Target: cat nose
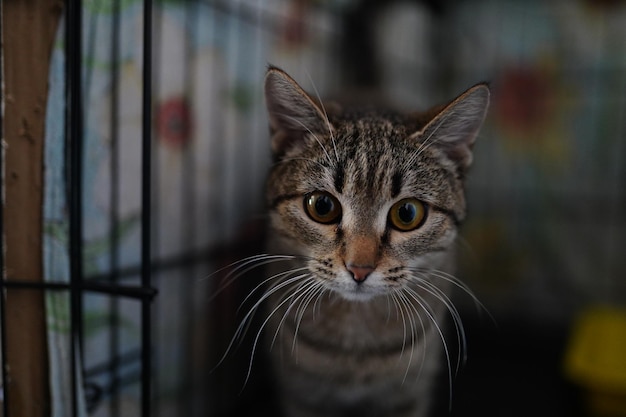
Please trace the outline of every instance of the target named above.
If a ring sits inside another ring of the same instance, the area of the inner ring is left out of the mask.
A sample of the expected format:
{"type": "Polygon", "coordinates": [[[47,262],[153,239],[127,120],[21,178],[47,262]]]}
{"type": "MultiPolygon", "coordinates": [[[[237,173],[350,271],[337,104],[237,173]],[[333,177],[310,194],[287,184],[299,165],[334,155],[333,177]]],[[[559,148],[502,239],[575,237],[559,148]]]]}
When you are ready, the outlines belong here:
{"type": "Polygon", "coordinates": [[[351,264],[348,264],[346,267],[348,271],[352,274],[353,279],[360,284],[373,272],[375,268],[368,266],[363,266],[351,264]]]}

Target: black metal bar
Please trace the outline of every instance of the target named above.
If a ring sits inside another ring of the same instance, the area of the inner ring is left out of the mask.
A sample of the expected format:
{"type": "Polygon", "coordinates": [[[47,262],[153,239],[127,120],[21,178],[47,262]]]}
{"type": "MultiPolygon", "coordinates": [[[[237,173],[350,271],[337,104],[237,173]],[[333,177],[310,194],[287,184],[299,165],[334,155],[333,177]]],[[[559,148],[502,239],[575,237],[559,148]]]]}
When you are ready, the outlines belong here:
{"type": "MultiPolygon", "coordinates": [[[[152,58],[154,62],[162,62],[162,55],[163,51],[162,46],[163,32],[162,34],[163,23],[164,3],[168,0],[154,0],[152,45],[153,51],[152,58]]],[[[151,173],[152,199],[156,202],[162,201],[161,196],[160,178],[159,159],[158,152],[155,156],[156,163],[155,163],[151,173]]],[[[161,96],[161,65],[155,65],[151,74],[152,78],[158,81],[152,87],[153,97],[159,100],[161,96]]],[[[160,250],[161,246],[159,227],[155,227],[151,232],[152,251],[159,257],[161,256],[160,250]]],[[[151,390],[156,393],[162,392],[159,385],[161,367],[155,366],[151,373],[152,383],[151,390]]],[[[157,288],[160,288],[160,279],[163,274],[160,269],[155,269],[155,261],[151,260],[152,280],[152,285],[157,288]]],[[[159,204],[154,204],[151,209],[151,215],[154,225],[160,225],[160,208],[159,204]]],[[[152,404],[152,412],[151,417],[160,417],[162,414],[159,402],[160,396],[156,395],[152,404]]],[[[157,306],[151,320],[151,324],[154,329],[159,329],[159,315],[157,306]]],[[[158,364],[160,351],[157,345],[152,352],[152,362],[158,364]]]]}
{"type": "MultiPolygon", "coordinates": [[[[10,400],[7,367],[7,342],[5,301],[6,289],[2,288],[0,292],[0,330],[1,368],[3,397],[2,406],[3,416],[8,416],[8,404],[10,400]]],[[[4,225],[3,210],[4,204],[0,203],[0,282],[4,282],[5,278],[4,249],[4,225]]],[[[0,196],[4,196],[4,180],[5,176],[4,169],[4,146],[0,147],[0,196]]],[[[4,128],[3,119],[4,112],[0,110],[0,137],[4,137],[4,128]]],[[[4,87],[3,68],[0,68],[0,88],[4,87]]],[[[3,8],[0,6],[0,22],[4,22],[3,8]]],[[[0,39],[2,35],[0,31],[0,39]]]]}
{"type": "Polygon", "coordinates": [[[114,296],[119,296],[137,299],[143,301],[152,301],[158,292],[155,288],[139,286],[133,286],[115,285],[106,283],[90,281],[83,281],[79,284],[75,284],[63,282],[42,282],[20,281],[4,281],[0,283],[0,287],[18,289],[33,289],[57,291],[65,291],[92,292],[114,296]]]}
{"type": "MultiPolygon", "coordinates": [[[[109,280],[110,285],[117,285],[119,281],[119,259],[118,255],[119,243],[119,228],[120,224],[119,213],[119,183],[120,179],[119,158],[119,99],[120,85],[119,81],[120,67],[120,0],[113,0],[112,4],[111,49],[111,97],[110,102],[111,124],[111,144],[110,171],[111,175],[110,206],[110,258],[109,269],[110,273],[109,280]]],[[[109,346],[112,358],[108,368],[112,381],[117,381],[119,377],[119,366],[120,334],[118,314],[119,308],[119,300],[115,297],[111,297],[109,303],[110,313],[110,333],[109,346]]],[[[110,384],[111,398],[110,405],[111,415],[116,416],[120,414],[120,405],[119,384],[110,384]]]]}
{"type": "MultiPolygon", "coordinates": [[[[152,272],[163,272],[174,269],[185,267],[190,264],[199,264],[213,262],[225,257],[236,257],[237,254],[245,254],[249,252],[249,248],[253,247],[259,249],[258,241],[254,247],[252,242],[241,242],[239,246],[217,247],[208,247],[204,250],[197,250],[171,257],[159,260],[155,260],[151,263],[150,268],[152,272]]],[[[141,265],[121,268],[114,273],[121,279],[133,279],[141,274],[141,265]]],[[[111,273],[102,273],[85,276],[85,280],[92,281],[106,281],[110,280],[111,273]]]]}
{"type": "MultiPolygon", "coordinates": [[[[143,33],[143,67],[142,110],[142,186],[141,203],[142,207],[141,256],[141,284],[146,289],[151,288],[151,248],[150,244],[151,234],[151,200],[152,148],[151,144],[152,138],[152,23],[152,0],[144,0],[143,33]]],[[[151,305],[150,301],[143,300],[142,305],[141,323],[142,347],[141,393],[142,417],[151,417],[151,390],[152,358],[151,305]]]]}
{"type": "Polygon", "coordinates": [[[82,160],[83,153],[82,144],[83,131],[81,57],[82,53],[82,13],[80,0],[69,0],[66,4],[65,28],[66,84],[65,130],[68,168],[66,184],[69,188],[69,244],[70,266],[70,320],[71,338],[70,342],[72,394],[72,416],[79,416],[79,404],[78,393],[79,387],[78,374],[82,366],[82,329],[83,325],[82,316],[82,295],[80,287],[82,282],[82,160]]]}

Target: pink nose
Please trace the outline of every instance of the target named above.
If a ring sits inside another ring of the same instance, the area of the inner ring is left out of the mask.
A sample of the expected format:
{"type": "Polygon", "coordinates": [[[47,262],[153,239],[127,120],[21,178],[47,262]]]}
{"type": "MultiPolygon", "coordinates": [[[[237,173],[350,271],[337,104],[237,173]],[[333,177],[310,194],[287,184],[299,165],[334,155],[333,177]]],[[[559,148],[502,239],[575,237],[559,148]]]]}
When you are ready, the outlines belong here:
{"type": "Polygon", "coordinates": [[[346,267],[348,271],[350,271],[354,280],[358,283],[362,283],[374,270],[374,268],[369,266],[363,266],[348,264],[346,267]]]}

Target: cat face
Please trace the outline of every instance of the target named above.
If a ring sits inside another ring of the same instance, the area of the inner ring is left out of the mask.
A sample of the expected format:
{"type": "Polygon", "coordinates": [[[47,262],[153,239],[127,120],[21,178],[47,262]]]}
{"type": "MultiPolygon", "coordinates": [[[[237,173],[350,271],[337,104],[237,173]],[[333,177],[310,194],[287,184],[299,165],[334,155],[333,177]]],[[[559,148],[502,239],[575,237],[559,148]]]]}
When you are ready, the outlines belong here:
{"type": "Polygon", "coordinates": [[[266,79],[266,96],[272,132],[272,143],[275,161],[267,185],[274,247],[279,253],[299,256],[309,274],[327,288],[350,300],[365,301],[394,291],[408,284],[418,271],[443,269],[450,254],[457,231],[457,225],[464,217],[463,175],[471,162],[471,148],[486,111],[489,93],[485,85],[475,86],[448,105],[425,114],[401,114],[389,112],[335,110],[330,114],[281,70],[270,67],[266,79]]]}

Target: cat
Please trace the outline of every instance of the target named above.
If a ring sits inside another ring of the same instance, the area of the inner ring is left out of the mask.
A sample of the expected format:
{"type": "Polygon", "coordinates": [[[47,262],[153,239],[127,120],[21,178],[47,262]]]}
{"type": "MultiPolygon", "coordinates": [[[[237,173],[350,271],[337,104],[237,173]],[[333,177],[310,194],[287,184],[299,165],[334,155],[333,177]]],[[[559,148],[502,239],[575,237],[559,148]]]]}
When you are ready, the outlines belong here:
{"type": "Polygon", "coordinates": [[[429,415],[435,377],[443,370],[451,382],[455,361],[443,333],[444,322],[451,316],[460,345],[464,340],[458,312],[448,297],[453,285],[463,285],[454,276],[454,248],[459,224],[465,219],[464,177],[472,161],[472,148],[487,111],[490,93],[487,84],[478,84],[447,104],[420,114],[350,108],[326,104],[308,93],[283,70],[270,65],[265,77],[265,95],[270,125],[273,164],[268,175],[266,192],[269,216],[268,254],[246,262],[268,264],[268,276],[259,285],[268,285],[261,299],[269,305],[255,342],[255,347],[262,332],[267,336],[273,369],[283,413],[288,417],[378,416],[417,417],[429,415]]]}

